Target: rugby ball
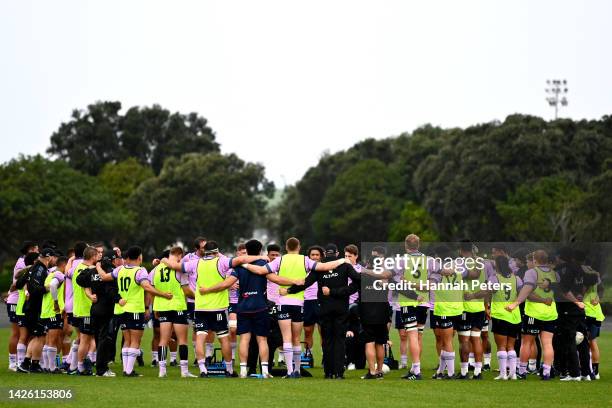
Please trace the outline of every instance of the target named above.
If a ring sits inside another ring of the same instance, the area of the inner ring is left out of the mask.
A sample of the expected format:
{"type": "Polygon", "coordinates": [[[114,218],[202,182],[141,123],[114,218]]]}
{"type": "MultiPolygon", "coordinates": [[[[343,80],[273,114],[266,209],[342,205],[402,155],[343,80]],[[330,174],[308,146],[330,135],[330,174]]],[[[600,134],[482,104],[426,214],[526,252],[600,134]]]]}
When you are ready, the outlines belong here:
{"type": "MultiPolygon", "coordinates": [[[[381,370],[383,374],[388,374],[390,372],[390,368],[387,364],[383,364],[382,369],[383,370],[381,370]]],[[[377,370],[378,368],[376,364],[377,370]]]]}

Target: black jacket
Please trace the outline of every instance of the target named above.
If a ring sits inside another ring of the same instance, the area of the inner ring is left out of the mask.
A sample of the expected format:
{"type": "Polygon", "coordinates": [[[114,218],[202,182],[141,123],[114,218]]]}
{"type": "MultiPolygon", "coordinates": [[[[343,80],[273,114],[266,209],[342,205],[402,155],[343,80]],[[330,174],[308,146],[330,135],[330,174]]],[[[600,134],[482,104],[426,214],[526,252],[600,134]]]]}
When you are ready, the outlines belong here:
{"type": "Polygon", "coordinates": [[[28,290],[28,298],[25,302],[23,308],[24,314],[35,317],[39,316],[42,306],[42,300],[46,291],[44,284],[48,274],[48,268],[43,263],[36,261],[27,273],[25,278],[28,290]]]}
{"type": "MultiPolygon", "coordinates": [[[[358,290],[355,287],[349,286],[348,280],[349,276],[352,280],[359,279],[359,273],[355,271],[350,264],[345,263],[333,270],[325,272],[312,271],[306,277],[304,285],[293,285],[288,288],[288,294],[299,293],[316,282],[318,283],[318,289],[317,296],[321,314],[326,314],[333,311],[346,311],[348,307],[349,296],[358,290]],[[322,290],[324,286],[330,288],[330,294],[327,296],[323,295],[322,290]]],[[[322,262],[330,262],[339,259],[336,257],[326,257],[322,262]]]]}
{"type": "MultiPolygon", "coordinates": [[[[389,301],[390,292],[400,294],[410,299],[417,299],[418,295],[416,292],[408,289],[404,290],[395,288],[392,291],[382,285],[386,282],[375,276],[363,272],[360,276],[360,281],[354,280],[351,286],[356,286],[359,290],[359,314],[362,324],[385,324],[389,322],[391,317],[392,311],[389,301]]],[[[386,283],[396,283],[392,278],[386,283]]]]}
{"type": "Polygon", "coordinates": [[[577,300],[582,301],[587,288],[596,284],[599,277],[595,274],[589,274],[585,273],[582,267],[574,263],[569,262],[558,265],[555,269],[559,274],[560,280],[556,287],[556,304],[559,315],[584,315],[584,310],[580,309],[577,305],[563,297],[565,293],[571,292],[577,300]]]}

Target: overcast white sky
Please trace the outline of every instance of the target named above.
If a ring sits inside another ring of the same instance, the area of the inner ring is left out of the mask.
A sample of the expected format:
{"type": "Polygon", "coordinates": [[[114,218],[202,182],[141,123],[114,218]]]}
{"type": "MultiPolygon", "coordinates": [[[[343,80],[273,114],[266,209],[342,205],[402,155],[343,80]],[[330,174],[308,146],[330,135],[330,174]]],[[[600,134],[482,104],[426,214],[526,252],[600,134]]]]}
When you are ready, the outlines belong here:
{"type": "Polygon", "coordinates": [[[551,118],[552,111],[545,102],[545,79],[556,77],[569,79],[570,105],[560,115],[575,118],[596,118],[612,113],[612,57],[610,53],[612,1],[470,1],[466,0],[430,1],[289,1],[175,1],[52,1],[0,0],[0,163],[21,154],[43,153],[49,144],[49,136],[73,111],[97,100],[119,100],[126,106],[159,104],[173,111],[195,111],[207,118],[225,152],[235,152],[247,160],[262,162],[277,185],[296,182],[326,149],[332,152],[350,147],[354,142],[368,137],[383,138],[429,123],[444,126],[462,126],[504,118],[515,111],[551,118]]]}

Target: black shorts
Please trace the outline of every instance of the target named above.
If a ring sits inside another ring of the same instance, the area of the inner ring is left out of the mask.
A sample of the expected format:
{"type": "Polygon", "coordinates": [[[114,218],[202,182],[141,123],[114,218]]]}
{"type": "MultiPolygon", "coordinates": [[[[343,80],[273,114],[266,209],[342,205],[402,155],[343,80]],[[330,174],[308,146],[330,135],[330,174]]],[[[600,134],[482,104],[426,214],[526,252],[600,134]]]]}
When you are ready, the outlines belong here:
{"type": "Polygon", "coordinates": [[[437,328],[436,321],[434,317],[433,307],[429,310],[430,328],[432,330],[437,328]]]}
{"type": "Polygon", "coordinates": [[[221,311],[195,311],[195,320],[194,329],[197,332],[203,332],[207,333],[211,331],[216,333],[217,337],[221,338],[229,334],[228,325],[227,314],[225,310],[221,311]]]}
{"type": "Polygon", "coordinates": [[[395,329],[399,330],[403,329],[402,321],[401,310],[395,310],[394,313],[394,325],[395,329]]]}
{"type": "Polygon", "coordinates": [[[551,333],[555,333],[556,327],[556,320],[550,321],[544,321],[525,315],[522,320],[521,333],[527,335],[538,335],[542,331],[546,331],[551,333]]]}
{"type": "Polygon", "coordinates": [[[262,336],[267,337],[270,331],[270,318],[268,310],[264,310],[253,313],[238,313],[238,319],[237,334],[240,335],[247,333],[251,333],[256,336],[262,336]]]}
{"type": "Polygon", "coordinates": [[[160,326],[160,321],[156,318],[155,318],[154,314],[151,314],[151,319],[153,328],[157,328],[157,330],[160,326]]]}
{"type": "Polygon", "coordinates": [[[427,321],[427,318],[429,307],[425,306],[417,306],[416,309],[417,325],[420,326],[425,326],[427,321]]]}
{"type": "Polygon", "coordinates": [[[461,320],[459,328],[455,328],[459,331],[481,330],[484,324],[485,318],[485,311],[477,312],[466,312],[464,311],[461,315],[461,320]]]}
{"type": "Polygon", "coordinates": [[[144,330],[145,324],[145,313],[138,313],[124,312],[120,318],[120,330],[144,330]]]}
{"type": "Polygon", "coordinates": [[[188,321],[193,322],[195,322],[194,312],[195,304],[194,302],[188,302],[186,303],[187,307],[187,311],[186,312],[188,321]]]}
{"type": "Polygon", "coordinates": [[[34,337],[41,337],[46,335],[47,331],[46,327],[44,324],[42,319],[31,316],[25,315],[23,321],[25,326],[28,330],[29,334],[34,337]]]}
{"type": "Polygon", "coordinates": [[[7,303],[7,312],[8,318],[10,323],[18,323],[18,319],[16,313],[17,304],[11,304],[7,303]]]}
{"type": "Polygon", "coordinates": [[[67,318],[68,324],[69,324],[74,327],[78,328],[80,323],[78,317],[74,317],[73,313],[67,313],[67,318]]]}
{"type": "Polygon", "coordinates": [[[290,320],[293,322],[303,322],[304,313],[303,312],[303,306],[293,305],[277,305],[277,320],[290,320]]]}
{"type": "Polygon", "coordinates": [[[318,300],[314,299],[315,300],[304,300],[303,315],[304,326],[311,326],[319,323],[319,315],[320,309],[319,305],[318,300]]]}
{"type": "Polygon", "coordinates": [[[362,324],[362,331],[359,335],[364,343],[369,343],[373,342],[376,344],[382,345],[387,344],[389,337],[388,329],[387,328],[387,324],[362,324]]]}
{"type": "Polygon", "coordinates": [[[585,320],[585,324],[587,328],[590,340],[593,340],[599,337],[601,329],[601,321],[599,321],[592,317],[586,316],[585,320]]]}
{"type": "Polygon", "coordinates": [[[435,328],[442,329],[454,328],[456,331],[461,325],[461,315],[451,316],[438,316],[434,314],[432,320],[435,328]]]}
{"type": "Polygon", "coordinates": [[[401,318],[401,328],[407,330],[416,330],[417,324],[417,315],[416,306],[403,306],[400,308],[401,318]]]}
{"type": "Polygon", "coordinates": [[[231,313],[236,313],[237,303],[229,303],[228,310],[227,309],[229,315],[231,313]]]}
{"type": "Polygon", "coordinates": [[[158,319],[155,319],[158,321],[158,325],[161,323],[166,323],[179,324],[188,325],[187,312],[185,311],[157,311],[158,319]]]}
{"type": "Polygon", "coordinates": [[[483,326],[481,330],[483,332],[488,332],[489,330],[489,325],[490,321],[487,317],[486,319],[486,313],[485,315],[485,319],[483,323],[483,326]]]}
{"type": "Polygon", "coordinates": [[[61,314],[57,314],[56,316],[50,318],[46,318],[42,319],[42,322],[45,326],[47,330],[62,330],[63,328],[63,320],[61,314]]]}
{"type": "Polygon", "coordinates": [[[80,317],[79,320],[79,324],[78,328],[80,333],[88,335],[95,335],[95,329],[92,323],[92,320],[90,316],[86,316],[88,317],[80,317]]]}
{"type": "Polygon", "coordinates": [[[514,324],[504,320],[495,318],[492,318],[492,332],[498,335],[516,338],[520,332],[521,324],[519,323],[514,324]]]}

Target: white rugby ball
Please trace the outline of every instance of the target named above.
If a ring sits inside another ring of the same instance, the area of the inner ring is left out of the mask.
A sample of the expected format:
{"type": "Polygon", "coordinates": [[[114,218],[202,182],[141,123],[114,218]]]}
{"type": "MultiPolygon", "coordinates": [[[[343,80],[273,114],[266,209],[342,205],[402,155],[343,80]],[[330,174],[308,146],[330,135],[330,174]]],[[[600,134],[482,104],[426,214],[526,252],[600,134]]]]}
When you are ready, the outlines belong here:
{"type": "MultiPolygon", "coordinates": [[[[382,369],[383,370],[381,370],[383,374],[388,374],[390,372],[390,368],[387,364],[383,364],[382,369]]],[[[378,370],[377,364],[376,366],[377,370],[378,370]]]]}

